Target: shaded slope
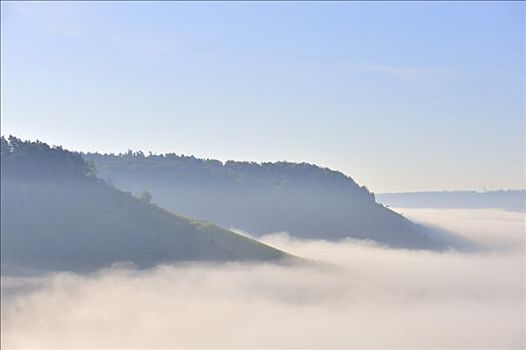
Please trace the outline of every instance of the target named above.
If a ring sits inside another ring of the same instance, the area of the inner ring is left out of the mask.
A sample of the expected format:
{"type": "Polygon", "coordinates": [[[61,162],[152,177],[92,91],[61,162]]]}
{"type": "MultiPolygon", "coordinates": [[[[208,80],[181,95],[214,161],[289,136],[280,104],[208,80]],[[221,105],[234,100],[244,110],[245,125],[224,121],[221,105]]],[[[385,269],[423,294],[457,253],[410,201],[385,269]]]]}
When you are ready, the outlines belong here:
{"type": "Polygon", "coordinates": [[[442,243],[430,240],[423,229],[396,213],[375,202],[374,195],[340,172],[304,163],[300,164],[283,162],[273,163],[225,162],[199,159],[172,154],[144,156],[141,152],[120,155],[84,154],[85,158],[94,162],[99,176],[112,182],[116,187],[139,194],[145,190],[151,192],[155,201],[162,206],[189,216],[203,218],[227,227],[235,227],[257,235],[273,232],[284,231],[299,237],[328,239],[333,240],[349,237],[369,239],[394,247],[440,249],[444,247],[442,243]]]}
{"type": "Polygon", "coordinates": [[[79,155],[43,144],[16,142],[14,146],[2,140],[1,251],[2,264],[33,268],[71,270],[87,270],[108,266],[116,262],[130,262],[141,267],[148,267],[162,262],[185,261],[240,260],[269,260],[287,257],[285,253],[206,222],[196,221],[172,214],[156,206],[139,200],[106,184],[90,174],[91,170],[79,155]]]}

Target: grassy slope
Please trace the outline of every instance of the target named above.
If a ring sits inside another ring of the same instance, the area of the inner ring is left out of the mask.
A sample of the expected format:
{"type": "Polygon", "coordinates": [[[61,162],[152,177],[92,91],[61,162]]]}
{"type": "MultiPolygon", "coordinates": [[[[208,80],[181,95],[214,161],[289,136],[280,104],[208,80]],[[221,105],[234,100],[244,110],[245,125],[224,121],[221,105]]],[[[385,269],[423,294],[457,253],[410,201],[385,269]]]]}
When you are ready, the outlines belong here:
{"type": "Polygon", "coordinates": [[[287,257],[285,253],[217,226],[199,221],[194,221],[168,212],[154,205],[145,203],[124,192],[117,190],[98,181],[25,182],[14,179],[2,179],[2,193],[1,248],[2,264],[12,264],[23,267],[68,270],[87,270],[108,266],[116,262],[129,261],[141,267],[149,267],[162,262],[194,261],[271,260],[287,257]]]}

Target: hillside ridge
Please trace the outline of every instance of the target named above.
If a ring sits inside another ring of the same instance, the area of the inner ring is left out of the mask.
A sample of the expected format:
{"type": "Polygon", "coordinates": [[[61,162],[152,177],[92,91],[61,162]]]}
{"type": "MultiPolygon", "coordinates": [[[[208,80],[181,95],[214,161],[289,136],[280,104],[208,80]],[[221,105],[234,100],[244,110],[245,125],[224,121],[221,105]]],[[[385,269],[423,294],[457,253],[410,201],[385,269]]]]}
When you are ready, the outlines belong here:
{"type": "Polygon", "coordinates": [[[431,240],[427,230],[377,202],[374,195],[364,186],[360,186],[350,177],[338,171],[320,167],[310,163],[274,162],[221,161],[167,153],[158,155],[129,151],[118,154],[82,153],[83,157],[94,164],[98,175],[118,188],[138,195],[145,191],[151,193],[154,201],[163,207],[189,216],[213,222],[225,227],[236,228],[255,236],[284,231],[300,238],[339,240],[347,237],[372,240],[392,247],[418,249],[443,249],[443,245],[431,240]]]}
{"type": "Polygon", "coordinates": [[[1,249],[2,267],[11,266],[57,270],[91,270],[112,265],[119,262],[129,262],[138,267],[151,267],[157,264],[184,261],[274,261],[292,257],[286,253],[208,222],[186,218],[114,188],[104,181],[96,177],[93,166],[84,160],[80,154],[67,151],[60,147],[52,147],[42,142],[23,141],[14,137],[6,139],[2,136],[1,143],[1,249]]]}

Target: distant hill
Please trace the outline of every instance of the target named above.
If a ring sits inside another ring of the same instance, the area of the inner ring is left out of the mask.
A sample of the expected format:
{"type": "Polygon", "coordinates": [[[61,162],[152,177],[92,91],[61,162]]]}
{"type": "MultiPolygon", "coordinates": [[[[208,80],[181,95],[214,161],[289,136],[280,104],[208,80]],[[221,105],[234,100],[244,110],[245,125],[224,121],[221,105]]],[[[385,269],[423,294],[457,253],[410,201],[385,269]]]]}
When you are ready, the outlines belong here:
{"type": "Polygon", "coordinates": [[[487,191],[483,192],[469,191],[447,191],[425,192],[387,193],[377,194],[376,199],[381,202],[392,207],[425,208],[469,208],[473,209],[484,208],[497,208],[510,211],[526,212],[526,190],[500,190],[498,191],[487,191]]]}
{"type": "Polygon", "coordinates": [[[376,202],[373,194],[342,173],[310,164],[285,162],[263,163],[228,161],[224,163],[219,161],[171,154],[156,155],[130,151],[120,155],[90,153],[84,154],[84,158],[94,164],[98,175],[118,188],[138,194],[146,190],[153,195],[153,200],[161,206],[188,216],[200,218],[228,227],[237,228],[256,235],[284,231],[299,237],[335,240],[347,237],[373,240],[393,247],[439,249],[445,247],[426,235],[425,229],[376,202]]]}
{"type": "Polygon", "coordinates": [[[94,169],[78,154],[40,142],[25,142],[13,137],[8,140],[1,138],[1,255],[2,267],[13,267],[61,270],[90,270],[120,262],[130,262],[139,267],[149,267],[164,262],[187,261],[273,260],[288,257],[285,253],[207,222],[193,220],[173,214],[155,205],[109,186],[94,175],[94,169]]]}

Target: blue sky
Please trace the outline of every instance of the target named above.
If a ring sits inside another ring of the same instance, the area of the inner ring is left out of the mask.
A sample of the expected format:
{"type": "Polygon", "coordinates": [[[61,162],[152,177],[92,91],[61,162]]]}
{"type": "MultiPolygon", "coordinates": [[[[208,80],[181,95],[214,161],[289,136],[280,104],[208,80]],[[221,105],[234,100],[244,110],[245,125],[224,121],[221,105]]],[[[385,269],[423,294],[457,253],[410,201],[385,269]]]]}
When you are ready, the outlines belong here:
{"type": "Polygon", "coordinates": [[[415,190],[525,188],[525,152],[525,4],[520,2],[417,3],[327,2],[10,2],[2,2],[1,72],[2,134],[14,134],[23,138],[38,139],[74,150],[117,152],[129,149],[190,154],[207,158],[265,161],[283,160],[311,162],[343,171],[375,192],[415,190]]]}

